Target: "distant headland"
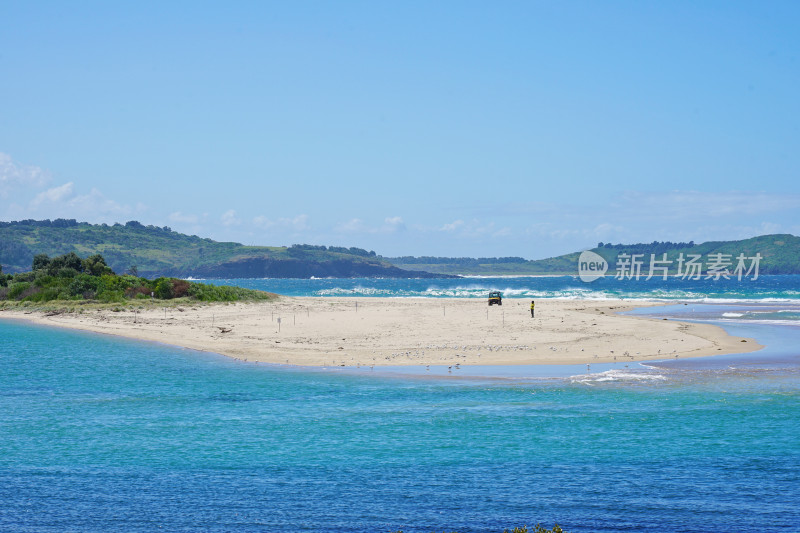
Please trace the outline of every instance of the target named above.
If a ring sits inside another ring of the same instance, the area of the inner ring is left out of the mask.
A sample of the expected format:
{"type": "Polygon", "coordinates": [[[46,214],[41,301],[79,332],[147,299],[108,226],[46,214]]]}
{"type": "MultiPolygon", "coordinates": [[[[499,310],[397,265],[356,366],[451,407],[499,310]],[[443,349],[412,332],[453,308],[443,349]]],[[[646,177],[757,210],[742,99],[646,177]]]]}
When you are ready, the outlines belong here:
{"type": "Polygon", "coordinates": [[[6,273],[24,272],[30,269],[34,256],[41,254],[55,256],[74,252],[82,257],[98,254],[103,256],[109,267],[118,273],[129,273],[148,278],[167,277],[189,278],[299,278],[322,277],[352,278],[359,277],[420,278],[429,277],[453,277],[449,275],[433,274],[417,269],[410,271],[402,269],[377,256],[375,252],[353,247],[349,248],[332,246],[294,245],[286,247],[248,246],[233,242],[221,242],[177,232],[168,227],[146,226],[137,221],[130,221],[124,224],[92,224],[71,219],[27,220],[0,223],[0,264],[6,273]]]}
{"type": "MultiPolygon", "coordinates": [[[[146,277],[243,278],[381,277],[392,278],[434,278],[476,275],[497,276],[526,275],[576,275],[581,251],[550,258],[531,260],[520,257],[459,258],[424,256],[385,257],[361,248],[302,244],[287,246],[248,246],[234,242],[221,242],[134,221],[123,224],[91,224],[70,219],[0,222],[0,264],[6,273],[29,271],[34,256],[41,254],[53,256],[74,252],[83,257],[100,253],[115,272],[126,272],[146,277]]],[[[760,274],[800,274],[800,237],[789,234],[775,234],[734,241],[684,242],[659,242],[632,244],[599,243],[591,250],[609,263],[609,276],[614,274],[619,258],[641,258],[645,263],[652,259],[666,265],[670,275],[676,274],[684,258],[699,256],[705,260],[727,260],[734,270],[737,257],[744,256],[752,267],[754,257],[759,257],[758,267],[760,274]]]]}

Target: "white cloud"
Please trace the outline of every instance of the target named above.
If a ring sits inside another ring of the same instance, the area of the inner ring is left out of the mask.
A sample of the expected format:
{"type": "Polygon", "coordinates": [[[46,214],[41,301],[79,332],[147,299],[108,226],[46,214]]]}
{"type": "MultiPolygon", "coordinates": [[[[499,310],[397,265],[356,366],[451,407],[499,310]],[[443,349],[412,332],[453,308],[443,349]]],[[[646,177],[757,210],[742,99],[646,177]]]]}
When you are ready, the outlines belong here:
{"type": "Polygon", "coordinates": [[[36,218],[74,218],[94,222],[117,222],[125,218],[146,211],[147,207],[140,203],[133,207],[119,203],[107,197],[98,189],[92,188],[88,194],[76,194],[74,182],[69,182],[62,185],[50,188],[39,193],[30,201],[27,207],[15,206],[13,211],[21,216],[36,218]]]}
{"type": "Polygon", "coordinates": [[[378,226],[371,226],[367,224],[362,220],[358,218],[354,218],[348,221],[338,224],[334,229],[335,232],[342,233],[380,234],[404,232],[407,228],[401,216],[385,217],[383,224],[378,226]]]}
{"type": "Polygon", "coordinates": [[[621,198],[616,209],[630,216],[645,214],[651,216],[667,218],[699,218],[770,214],[782,211],[800,209],[800,194],[777,194],[753,191],[704,192],[698,191],[670,191],[662,193],[626,192],[621,198]]]}
{"type": "Polygon", "coordinates": [[[735,240],[740,239],[745,239],[761,235],[783,233],[789,233],[797,235],[800,228],[796,226],[786,226],[770,222],[754,222],[750,224],[710,224],[698,226],[691,231],[682,233],[671,240],[683,241],[694,240],[695,242],[735,240]]]}
{"type": "Polygon", "coordinates": [[[459,219],[451,223],[445,224],[440,228],[440,231],[452,232],[464,226],[464,221],[459,219]]]}
{"type": "Polygon", "coordinates": [[[170,214],[168,218],[172,222],[183,223],[196,224],[199,220],[199,216],[192,214],[185,214],[180,211],[177,211],[170,214]]]}
{"type": "Polygon", "coordinates": [[[589,230],[589,234],[594,237],[606,237],[615,233],[618,233],[624,230],[624,227],[618,225],[614,225],[609,223],[600,223],[594,227],[589,230]]]}
{"type": "Polygon", "coordinates": [[[132,215],[146,211],[147,207],[139,202],[134,206],[119,203],[104,195],[100,190],[93,188],[86,194],[81,194],[78,188],[73,181],[42,190],[52,180],[51,173],[37,166],[20,164],[4,153],[0,153],[0,197],[6,197],[12,190],[15,201],[2,207],[0,215],[9,218],[71,218],[93,222],[118,222],[132,215]]]}
{"type": "Polygon", "coordinates": [[[37,166],[29,165],[24,165],[16,162],[7,154],[0,152],[0,197],[7,197],[11,190],[18,187],[32,187],[37,189],[45,186],[51,180],[51,174],[47,171],[37,166]]]}
{"type": "Polygon", "coordinates": [[[582,239],[591,242],[598,240],[606,240],[609,238],[616,238],[620,235],[625,233],[627,229],[625,226],[608,223],[602,223],[587,227],[568,227],[560,223],[548,222],[544,222],[527,226],[523,234],[536,238],[555,240],[574,239],[582,239]]]}
{"type": "Polygon", "coordinates": [[[493,222],[483,222],[478,219],[472,219],[470,222],[459,219],[451,223],[444,224],[437,231],[448,233],[459,238],[470,239],[481,239],[488,236],[499,238],[511,236],[513,233],[511,227],[499,227],[493,222]]]}
{"type": "Polygon", "coordinates": [[[69,204],[73,212],[82,213],[93,213],[107,220],[119,220],[123,217],[131,216],[146,211],[147,207],[140,203],[133,207],[119,203],[105,196],[99,189],[92,188],[89,194],[77,196],[70,200],[69,204]]]}
{"type": "Polygon", "coordinates": [[[388,217],[384,219],[385,226],[381,229],[386,232],[406,231],[406,226],[403,220],[399,215],[394,217],[388,217]]]}
{"type": "Polygon", "coordinates": [[[276,229],[281,230],[289,230],[297,232],[305,231],[311,228],[308,222],[309,216],[302,214],[291,218],[286,218],[270,219],[264,216],[255,216],[252,221],[253,225],[261,229],[270,230],[276,229]]]}
{"type": "Polygon", "coordinates": [[[368,232],[368,228],[364,224],[362,220],[357,218],[355,218],[346,222],[338,224],[333,230],[337,232],[348,233],[353,233],[368,232]]]}
{"type": "Polygon", "coordinates": [[[106,197],[102,192],[95,188],[92,188],[89,194],[76,196],[68,200],[67,204],[74,212],[83,213],[95,213],[107,215],[129,215],[134,213],[134,209],[129,206],[120,204],[112,199],[106,197]]]}
{"type": "Polygon", "coordinates": [[[241,225],[241,220],[236,215],[236,210],[230,209],[223,214],[220,218],[223,225],[227,227],[241,225]]]}
{"type": "Polygon", "coordinates": [[[61,202],[73,195],[74,186],[73,182],[69,182],[62,185],[48,189],[40,193],[32,200],[31,205],[34,208],[46,203],[54,203],[61,202]]]}

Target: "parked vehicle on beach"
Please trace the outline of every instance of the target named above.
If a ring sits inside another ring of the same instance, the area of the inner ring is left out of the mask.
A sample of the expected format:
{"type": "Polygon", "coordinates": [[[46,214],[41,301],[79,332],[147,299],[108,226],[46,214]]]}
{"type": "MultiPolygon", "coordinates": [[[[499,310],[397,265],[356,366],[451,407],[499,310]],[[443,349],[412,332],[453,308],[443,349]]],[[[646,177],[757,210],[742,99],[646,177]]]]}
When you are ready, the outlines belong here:
{"type": "Polygon", "coordinates": [[[491,306],[495,304],[498,305],[502,305],[502,293],[498,291],[494,291],[489,293],[488,301],[488,305],[491,306]]]}

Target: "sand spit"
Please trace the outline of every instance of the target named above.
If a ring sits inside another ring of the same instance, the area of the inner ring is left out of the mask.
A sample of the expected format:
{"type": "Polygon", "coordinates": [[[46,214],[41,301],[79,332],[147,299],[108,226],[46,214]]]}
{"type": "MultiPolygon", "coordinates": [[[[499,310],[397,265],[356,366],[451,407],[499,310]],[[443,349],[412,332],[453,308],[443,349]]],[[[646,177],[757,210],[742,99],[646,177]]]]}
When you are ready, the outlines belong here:
{"type": "Polygon", "coordinates": [[[717,326],[617,315],[630,308],[660,305],[654,302],[587,301],[550,299],[537,301],[535,318],[530,318],[529,301],[507,299],[502,306],[489,307],[483,299],[367,298],[282,298],[274,302],[202,305],[115,311],[108,309],[56,314],[17,309],[0,311],[0,318],[25,319],[36,323],[159,342],[220,354],[247,361],[316,366],[588,364],[598,362],[659,360],[753,351],[762,347],[753,340],[733,337],[717,326]]]}

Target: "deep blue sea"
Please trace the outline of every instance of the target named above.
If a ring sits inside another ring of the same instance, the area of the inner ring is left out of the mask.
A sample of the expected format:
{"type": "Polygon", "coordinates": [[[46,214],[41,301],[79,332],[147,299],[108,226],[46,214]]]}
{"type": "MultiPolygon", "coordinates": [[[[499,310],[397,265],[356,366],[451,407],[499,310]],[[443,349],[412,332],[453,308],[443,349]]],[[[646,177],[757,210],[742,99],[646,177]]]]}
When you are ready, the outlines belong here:
{"type": "Polygon", "coordinates": [[[725,286],[712,281],[680,284],[605,280],[586,285],[572,278],[477,278],[457,280],[230,280],[226,282],[294,295],[350,295],[483,297],[488,289],[504,290],[506,297],[655,298],[671,301],[671,305],[636,312],[717,323],[737,334],[757,338],[766,349],[753,353],[597,369],[561,367],[555,372],[503,378],[477,372],[463,376],[423,376],[256,365],[206,353],[100,335],[0,321],[0,531],[29,532],[243,531],[500,532],[507,527],[557,522],[570,532],[768,532],[800,532],[800,277],[766,277],[725,286]]]}
{"type": "Polygon", "coordinates": [[[671,277],[665,280],[659,278],[619,280],[610,276],[588,283],[582,282],[577,276],[499,277],[471,277],[448,279],[421,279],[367,278],[345,279],[322,278],[302,279],[255,279],[199,280],[207,283],[230,284],[292,296],[323,296],[372,297],[486,298],[488,291],[498,290],[510,298],[640,299],[674,300],[699,302],[749,300],[768,301],[800,300],[800,275],[763,275],[756,279],[706,279],[694,280],[671,277]]]}

